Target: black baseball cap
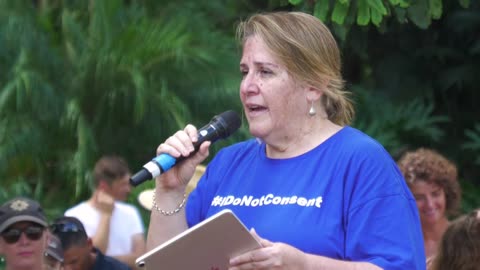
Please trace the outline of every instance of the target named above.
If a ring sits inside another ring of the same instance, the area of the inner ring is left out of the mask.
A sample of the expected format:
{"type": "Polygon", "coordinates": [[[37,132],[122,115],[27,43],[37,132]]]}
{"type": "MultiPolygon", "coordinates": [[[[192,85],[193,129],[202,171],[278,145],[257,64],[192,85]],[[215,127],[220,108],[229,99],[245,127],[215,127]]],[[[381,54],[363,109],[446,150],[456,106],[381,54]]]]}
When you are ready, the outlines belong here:
{"type": "Polygon", "coordinates": [[[78,233],[85,237],[85,238],[89,238],[84,227],[82,223],[78,218],[70,216],[64,216],[58,218],[54,220],[50,226],[50,231],[55,234],[72,233],[78,233]]]}
{"type": "Polygon", "coordinates": [[[4,203],[0,208],[0,233],[2,232],[10,226],[15,223],[23,221],[28,221],[36,223],[43,227],[47,227],[48,225],[46,217],[39,203],[31,199],[24,197],[16,197],[4,203]]]}

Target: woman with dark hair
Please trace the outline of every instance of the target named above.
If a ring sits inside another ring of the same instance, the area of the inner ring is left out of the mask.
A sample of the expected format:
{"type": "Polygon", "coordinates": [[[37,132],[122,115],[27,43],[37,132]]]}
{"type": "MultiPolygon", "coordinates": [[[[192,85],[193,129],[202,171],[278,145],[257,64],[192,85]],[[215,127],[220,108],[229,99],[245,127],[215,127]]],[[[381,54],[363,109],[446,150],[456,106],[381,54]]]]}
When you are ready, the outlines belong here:
{"type": "Polygon", "coordinates": [[[480,269],[480,210],[475,210],[468,214],[464,215],[453,221],[444,234],[439,246],[437,255],[433,259],[431,266],[428,270],[476,270],[480,269]]]}
{"type": "Polygon", "coordinates": [[[414,151],[407,152],[399,159],[398,163],[399,167],[403,174],[405,179],[415,198],[419,210],[422,227],[426,255],[428,261],[436,252],[440,241],[449,224],[448,217],[456,214],[458,210],[461,197],[461,190],[457,178],[457,168],[453,163],[437,152],[432,149],[421,148],[414,151]]]}

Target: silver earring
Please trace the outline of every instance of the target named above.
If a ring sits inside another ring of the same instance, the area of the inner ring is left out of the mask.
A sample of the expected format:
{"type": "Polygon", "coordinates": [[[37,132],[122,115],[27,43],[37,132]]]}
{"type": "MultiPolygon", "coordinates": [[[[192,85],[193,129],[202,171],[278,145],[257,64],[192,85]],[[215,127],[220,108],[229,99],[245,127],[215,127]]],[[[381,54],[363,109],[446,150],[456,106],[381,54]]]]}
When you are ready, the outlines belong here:
{"type": "Polygon", "coordinates": [[[311,105],[309,112],[309,115],[312,116],[316,115],[316,111],[314,107],[314,103],[312,100],[311,105]]]}

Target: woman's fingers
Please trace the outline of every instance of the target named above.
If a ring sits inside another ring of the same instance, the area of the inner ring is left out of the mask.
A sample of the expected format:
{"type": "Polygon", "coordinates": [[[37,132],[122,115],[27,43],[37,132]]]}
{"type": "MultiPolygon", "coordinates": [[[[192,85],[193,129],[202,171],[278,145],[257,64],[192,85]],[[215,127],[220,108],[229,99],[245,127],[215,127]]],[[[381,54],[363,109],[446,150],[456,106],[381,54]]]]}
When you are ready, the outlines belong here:
{"type": "Polygon", "coordinates": [[[164,143],[160,144],[157,150],[157,155],[164,153],[166,153],[172,156],[177,158],[181,156],[188,157],[194,150],[194,143],[198,140],[197,135],[197,130],[193,125],[189,124],[182,130],[177,131],[174,135],[170,136],[164,143]]]}

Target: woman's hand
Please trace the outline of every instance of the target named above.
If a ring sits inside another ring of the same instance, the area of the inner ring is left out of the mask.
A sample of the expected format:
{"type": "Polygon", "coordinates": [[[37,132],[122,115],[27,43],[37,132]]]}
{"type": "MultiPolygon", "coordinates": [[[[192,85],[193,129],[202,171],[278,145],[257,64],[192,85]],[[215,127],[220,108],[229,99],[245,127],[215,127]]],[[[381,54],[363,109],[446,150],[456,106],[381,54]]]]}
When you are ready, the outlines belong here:
{"type": "Polygon", "coordinates": [[[196,127],[190,124],[188,124],[183,130],[179,130],[175,134],[171,136],[157,148],[157,155],[166,153],[175,158],[178,158],[182,156],[187,158],[166,172],[157,177],[157,186],[166,191],[176,189],[184,189],[194,174],[196,166],[202,162],[207,157],[209,153],[208,149],[211,143],[207,142],[202,143],[197,153],[189,156],[195,150],[193,145],[198,139],[198,133],[196,127]]]}
{"type": "Polygon", "coordinates": [[[273,243],[265,239],[260,238],[252,228],[251,233],[262,245],[262,248],[250,251],[231,259],[229,270],[256,269],[258,270],[263,269],[286,269],[290,270],[301,269],[305,269],[303,264],[306,262],[306,258],[305,253],[289,245],[282,243],[273,243]]]}

